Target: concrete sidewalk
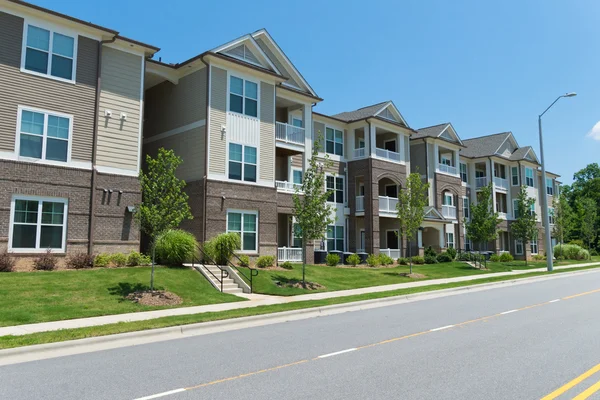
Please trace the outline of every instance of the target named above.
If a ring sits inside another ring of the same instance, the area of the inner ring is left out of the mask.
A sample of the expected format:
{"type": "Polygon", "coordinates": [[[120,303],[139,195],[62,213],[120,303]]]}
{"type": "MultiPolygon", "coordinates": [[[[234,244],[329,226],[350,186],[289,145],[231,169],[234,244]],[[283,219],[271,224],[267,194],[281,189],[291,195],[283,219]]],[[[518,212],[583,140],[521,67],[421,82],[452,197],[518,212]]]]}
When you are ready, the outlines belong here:
{"type": "MultiPolygon", "coordinates": [[[[85,318],[23,325],[13,326],[0,328],[0,336],[13,335],[20,335],[65,329],[80,328],[124,322],[140,321],[169,316],[185,315],[241,309],[269,305],[281,304],[302,301],[317,300],[388,291],[456,282],[461,282],[505,276],[516,276],[533,272],[544,272],[545,268],[532,269],[498,273],[480,274],[452,278],[425,280],[405,283],[329,292],[322,292],[311,294],[284,297],[255,294],[244,294],[239,296],[248,299],[248,301],[169,309],[85,318]]],[[[600,265],[599,262],[556,267],[555,270],[569,269],[600,265]]]]}

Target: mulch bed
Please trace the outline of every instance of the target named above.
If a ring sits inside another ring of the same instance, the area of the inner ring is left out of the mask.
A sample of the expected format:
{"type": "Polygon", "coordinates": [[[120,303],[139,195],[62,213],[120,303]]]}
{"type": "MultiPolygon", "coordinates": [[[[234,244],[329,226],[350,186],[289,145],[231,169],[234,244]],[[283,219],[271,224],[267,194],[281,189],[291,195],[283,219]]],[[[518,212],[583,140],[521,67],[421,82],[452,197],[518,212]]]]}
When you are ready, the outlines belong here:
{"type": "Polygon", "coordinates": [[[151,291],[143,291],[131,293],[125,297],[126,299],[139,304],[150,306],[158,306],[177,305],[182,303],[182,299],[178,296],[170,292],[166,291],[151,291]]]}
{"type": "Polygon", "coordinates": [[[401,273],[400,276],[409,277],[409,278],[418,279],[422,279],[427,278],[427,276],[419,273],[411,273],[413,274],[407,273],[401,273]]]}
{"type": "MultiPolygon", "coordinates": [[[[278,281],[274,283],[279,287],[294,288],[304,289],[304,288],[301,281],[292,280],[294,281],[282,282],[278,281]]],[[[306,289],[309,290],[321,290],[326,289],[326,287],[318,283],[314,282],[306,282],[306,289]]]]}

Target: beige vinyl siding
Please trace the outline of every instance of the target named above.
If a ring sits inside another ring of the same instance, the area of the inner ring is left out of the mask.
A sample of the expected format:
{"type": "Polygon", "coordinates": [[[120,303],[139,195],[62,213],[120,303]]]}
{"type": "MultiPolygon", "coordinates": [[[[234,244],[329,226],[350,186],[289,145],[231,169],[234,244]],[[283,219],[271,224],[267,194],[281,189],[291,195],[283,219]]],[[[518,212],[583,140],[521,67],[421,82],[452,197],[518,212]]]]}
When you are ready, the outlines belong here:
{"type": "Polygon", "coordinates": [[[144,132],[144,137],[148,138],[198,121],[206,119],[207,77],[207,69],[203,68],[180,79],[177,85],[166,81],[148,90],[145,95],[144,132]]]}
{"type": "Polygon", "coordinates": [[[76,85],[34,75],[20,71],[24,19],[10,14],[0,12],[0,81],[0,151],[14,151],[15,145],[18,105],[73,115],[72,160],[91,162],[95,108],[95,88],[97,80],[96,70],[97,66],[98,42],[91,39],[79,36],[78,41],[76,73],[76,85]]]}
{"type": "Polygon", "coordinates": [[[259,177],[261,180],[274,181],[275,145],[275,110],[274,99],[275,89],[274,85],[263,82],[260,83],[260,143],[259,166],[259,177]]]}
{"type": "Polygon", "coordinates": [[[295,168],[303,169],[303,156],[302,154],[299,154],[291,156],[292,160],[291,165],[294,169],[295,168]]]}
{"type": "Polygon", "coordinates": [[[262,38],[259,38],[256,40],[259,46],[284,77],[288,78],[287,82],[301,89],[301,86],[293,79],[292,79],[290,74],[286,68],[285,68],[280,60],[274,54],[266,43],[262,38]]]}
{"type": "Polygon", "coordinates": [[[102,51],[101,86],[98,121],[97,165],[136,171],[139,164],[138,156],[141,117],[140,112],[140,93],[142,82],[142,57],[108,47],[104,47],[102,51]],[[111,110],[113,117],[107,118],[104,114],[105,110],[111,110]],[[127,120],[121,120],[121,113],[127,114],[127,120]]]}
{"type": "Polygon", "coordinates": [[[224,175],[226,170],[225,166],[226,162],[226,140],[225,136],[221,134],[221,127],[226,125],[227,89],[227,71],[217,67],[211,66],[211,87],[210,91],[211,103],[210,111],[209,142],[210,146],[209,151],[209,173],[224,175]]]}
{"type": "Polygon", "coordinates": [[[313,128],[314,140],[316,144],[320,136],[319,147],[319,151],[321,152],[325,152],[325,125],[324,123],[315,121],[313,125],[313,128]]]}

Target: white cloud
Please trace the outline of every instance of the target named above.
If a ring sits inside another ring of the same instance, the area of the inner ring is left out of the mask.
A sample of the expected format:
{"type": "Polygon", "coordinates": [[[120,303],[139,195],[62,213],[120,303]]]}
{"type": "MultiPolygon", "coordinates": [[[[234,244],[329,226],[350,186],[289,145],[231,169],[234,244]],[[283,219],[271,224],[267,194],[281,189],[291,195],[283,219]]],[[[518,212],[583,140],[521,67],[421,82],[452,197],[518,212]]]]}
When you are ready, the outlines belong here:
{"type": "Polygon", "coordinates": [[[588,132],[587,137],[589,137],[595,140],[600,141],[600,121],[596,123],[592,129],[588,132]]]}

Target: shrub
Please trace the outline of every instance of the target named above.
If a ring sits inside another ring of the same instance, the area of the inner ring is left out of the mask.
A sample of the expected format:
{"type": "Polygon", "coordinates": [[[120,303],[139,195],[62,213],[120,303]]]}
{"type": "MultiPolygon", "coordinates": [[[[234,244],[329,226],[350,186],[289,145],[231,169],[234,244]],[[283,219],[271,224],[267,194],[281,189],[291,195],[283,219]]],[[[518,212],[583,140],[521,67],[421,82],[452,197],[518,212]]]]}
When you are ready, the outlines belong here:
{"type": "Polygon", "coordinates": [[[111,262],[117,267],[123,267],[127,265],[127,261],[128,259],[126,255],[122,253],[115,253],[110,256],[110,258],[111,262]]]}
{"type": "Polygon", "coordinates": [[[6,250],[1,253],[0,254],[0,272],[12,272],[14,268],[15,262],[15,261],[12,257],[11,258],[9,254],[6,250]]]}
{"type": "Polygon", "coordinates": [[[438,263],[437,256],[427,255],[424,258],[425,265],[426,264],[434,264],[438,263]]]}
{"type": "Polygon", "coordinates": [[[181,265],[186,261],[192,258],[195,253],[197,246],[197,242],[195,238],[191,233],[177,229],[169,230],[164,233],[157,239],[156,246],[156,256],[160,263],[168,265],[177,266],[181,265]]]}
{"type": "Polygon", "coordinates": [[[436,251],[431,247],[433,246],[430,246],[425,249],[424,254],[425,258],[427,256],[431,256],[436,257],[437,255],[436,251]]]}
{"type": "Polygon", "coordinates": [[[249,267],[250,265],[250,260],[249,256],[245,255],[240,255],[239,258],[239,265],[243,267],[249,267]]]}
{"type": "Polygon", "coordinates": [[[470,253],[464,252],[459,254],[458,259],[460,261],[470,261],[470,253]]]}
{"type": "Polygon", "coordinates": [[[79,252],[81,253],[77,253],[69,255],[66,260],[66,264],[67,268],[77,269],[81,269],[92,268],[94,263],[94,256],[83,252],[79,252]]]}
{"type": "Polygon", "coordinates": [[[51,271],[56,269],[57,259],[56,257],[49,248],[44,254],[38,257],[34,261],[34,268],[37,270],[51,271]]]}
{"type": "Polygon", "coordinates": [[[563,261],[565,259],[564,256],[559,256],[561,255],[557,256],[554,258],[558,261],[563,261]]]}
{"type": "Polygon", "coordinates": [[[541,261],[545,259],[545,257],[544,256],[540,254],[533,255],[533,260],[537,261],[541,261]]]}
{"type": "Polygon", "coordinates": [[[575,239],[577,240],[572,240],[568,243],[571,245],[575,245],[578,246],[582,248],[584,247],[584,243],[583,240],[579,239],[575,239]]]}
{"type": "Polygon", "coordinates": [[[451,260],[453,260],[455,259],[457,254],[457,250],[453,247],[449,247],[446,252],[451,258],[451,260]]]}
{"type": "Polygon", "coordinates": [[[553,250],[553,254],[558,256],[562,256],[566,259],[573,260],[584,260],[590,258],[590,253],[584,249],[580,246],[575,244],[568,244],[562,245],[558,244],[560,245],[555,246],[553,250]]]}
{"type": "Polygon", "coordinates": [[[590,256],[597,256],[599,255],[598,250],[594,249],[589,249],[589,252],[590,256]]]}
{"type": "Polygon", "coordinates": [[[340,256],[336,254],[332,253],[328,253],[325,259],[327,265],[330,266],[337,266],[340,262],[340,256]]]}
{"type": "Polygon", "coordinates": [[[126,264],[129,266],[138,266],[151,264],[151,258],[139,252],[133,251],[131,251],[127,256],[127,260],[126,264]]]}
{"type": "Polygon", "coordinates": [[[495,262],[500,262],[500,256],[496,254],[494,254],[490,256],[490,261],[495,262]]]}
{"type": "Polygon", "coordinates": [[[437,262],[442,263],[448,263],[453,261],[453,259],[450,254],[449,254],[446,252],[441,252],[436,258],[437,262]]]}
{"type": "Polygon", "coordinates": [[[402,258],[398,258],[397,263],[400,265],[408,265],[408,259],[406,258],[400,257],[402,258]]]}
{"type": "Polygon", "coordinates": [[[286,261],[279,266],[287,270],[292,270],[293,268],[292,262],[286,261]]]}
{"type": "Polygon", "coordinates": [[[275,260],[274,256],[259,256],[257,260],[256,264],[259,268],[263,268],[272,267],[274,264],[275,260]]]}
{"type": "Polygon", "coordinates": [[[240,248],[241,244],[240,235],[236,233],[231,232],[229,233],[224,233],[220,234],[204,244],[204,250],[213,261],[220,265],[227,265],[229,262],[234,252],[240,248]]]}
{"type": "Polygon", "coordinates": [[[110,264],[111,260],[111,256],[110,255],[105,253],[102,253],[95,256],[93,266],[94,264],[94,267],[102,268],[106,267],[110,264]]]}
{"type": "Polygon", "coordinates": [[[346,259],[347,264],[354,266],[354,267],[361,263],[361,257],[356,254],[350,254],[346,259]]]}
{"type": "Polygon", "coordinates": [[[413,263],[418,265],[422,265],[426,262],[425,261],[424,257],[420,256],[414,256],[411,258],[412,262],[413,263]]]}
{"type": "Polygon", "coordinates": [[[394,261],[391,257],[386,254],[380,254],[379,257],[379,261],[381,265],[386,266],[391,265],[395,262],[394,261]]]}
{"type": "Polygon", "coordinates": [[[366,259],[366,262],[369,267],[375,267],[379,265],[379,258],[378,256],[373,254],[369,254],[366,259]]]}
{"type": "Polygon", "coordinates": [[[500,262],[510,262],[514,260],[514,257],[509,253],[505,252],[500,255],[500,262]]]}

